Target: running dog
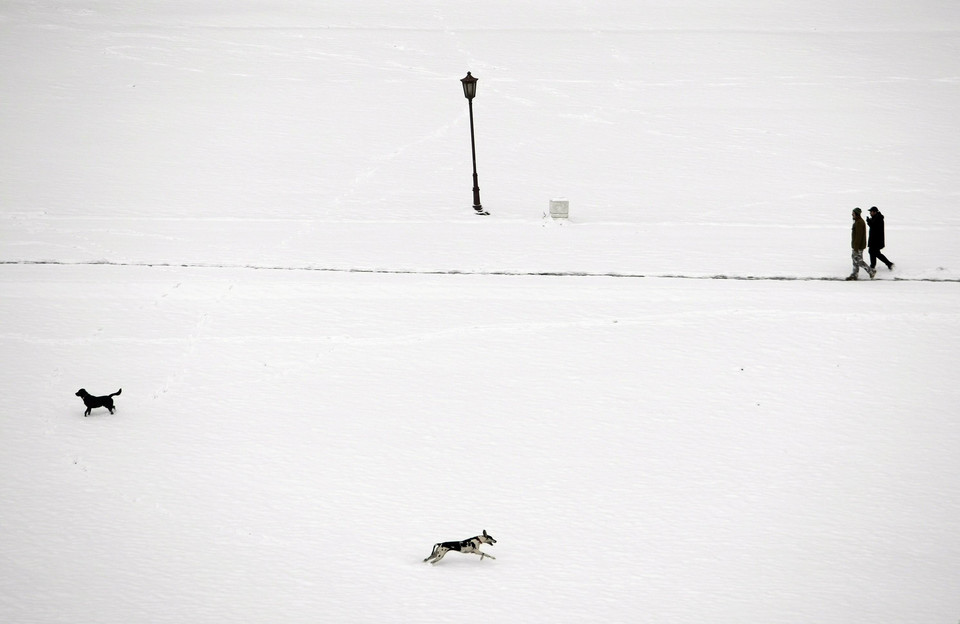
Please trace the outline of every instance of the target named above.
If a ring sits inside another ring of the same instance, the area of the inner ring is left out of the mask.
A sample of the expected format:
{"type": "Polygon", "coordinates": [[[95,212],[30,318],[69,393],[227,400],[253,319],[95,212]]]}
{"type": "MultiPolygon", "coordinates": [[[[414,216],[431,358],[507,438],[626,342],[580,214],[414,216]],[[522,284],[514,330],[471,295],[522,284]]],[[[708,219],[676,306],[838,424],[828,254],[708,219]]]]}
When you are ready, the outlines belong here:
{"type": "Polygon", "coordinates": [[[105,396],[96,397],[89,394],[85,389],[81,389],[76,392],[75,396],[81,397],[87,409],[84,414],[84,418],[90,415],[92,409],[100,407],[106,407],[112,415],[115,410],[114,402],[112,397],[122,394],[122,388],[115,393],[105,396]]]}
{"type": "Polygon", "coordinates": [[[474,537],[458,542],[444,542],[435,544],[432,553],[423,561],[435,564],[441,560],[448,551],[452,550],[464,553],[471,553],[479,555],[482,561],[484,557],[495,559],[496,558],[479,550],[480,545],[485,544],[495,544],[497,541],[484,530],[482,535],[474,537]]]}

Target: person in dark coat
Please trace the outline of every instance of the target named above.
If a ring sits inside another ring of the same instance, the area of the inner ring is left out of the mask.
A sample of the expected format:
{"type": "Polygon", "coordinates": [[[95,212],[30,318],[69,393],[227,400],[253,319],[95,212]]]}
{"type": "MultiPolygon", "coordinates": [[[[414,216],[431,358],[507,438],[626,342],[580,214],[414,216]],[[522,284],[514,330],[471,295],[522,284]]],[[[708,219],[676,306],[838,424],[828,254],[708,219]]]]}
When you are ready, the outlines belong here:
{"type": "Polygon", "coordinates": [[[853,271],[845,280],[857,280],[860,268],[864,268],[872,280],[875,276],[876,270],[869,267],[863,259],[862,255],[864,250],[867,246],[867,238],[866,225],[864,221],[861,217],[862,210],[858,207],[852,210],[853,223],[851,240],[853,271]]]}
{"type": "Polygon", "coordinates": [[[884,224],[884,218],[876,206],[869,208],[870,216],[866,217],[866,222],[869,226],[869,236],[867,246],[870,259],[870,265],[871,269],[875,269],[878,257],[886,266],[889,270],[893,270],[894,264],[885,257],[881,251],[885,247],[884,224]]]}

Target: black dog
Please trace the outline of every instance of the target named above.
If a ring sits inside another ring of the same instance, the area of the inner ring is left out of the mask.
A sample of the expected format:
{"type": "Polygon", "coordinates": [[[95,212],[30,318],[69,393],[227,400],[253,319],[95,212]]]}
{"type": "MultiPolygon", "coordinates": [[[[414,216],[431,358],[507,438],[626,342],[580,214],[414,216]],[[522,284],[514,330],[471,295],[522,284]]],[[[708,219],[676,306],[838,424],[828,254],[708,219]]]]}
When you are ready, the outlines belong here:
{"type": "Polygon", "coordinates": [[[81,397],[87,409],[84,414],[85,417],[90,415],[92,409],[100,407],[106,407],[112,415],[115,410],[114,402],[112,397],[122,394],[122,388],[115,393],[105,396],[96,397],[91,395],[84,389],[78,390],[75,395],[81,397]]]}

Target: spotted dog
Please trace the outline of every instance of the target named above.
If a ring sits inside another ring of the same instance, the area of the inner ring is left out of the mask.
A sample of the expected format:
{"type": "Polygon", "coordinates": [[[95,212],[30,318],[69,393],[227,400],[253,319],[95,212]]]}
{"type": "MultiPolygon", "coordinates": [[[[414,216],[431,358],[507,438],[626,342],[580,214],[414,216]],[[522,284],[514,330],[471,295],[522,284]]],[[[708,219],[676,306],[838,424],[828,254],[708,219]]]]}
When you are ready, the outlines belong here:
{"type": "Polygon", "coordinates": [[[115,393],[105,396],[96,397],[90,394],[85,389],[81,389],[76,392],[75,396],[81,397],[87,409],[84,414],[85,417],[90,415],[92,409],[100,407],[106,407],[112,415],[115,410],[114,402],[112,397],[116,396],[121,394],[122,388],[115,393]]]}
{"type": "Polygon", "coordinates": [[[482,535],[474,537],[458,542],[454,541],[438,543],[434,545],[432,553],[423,561],[435,564],[441,560],[447,552],[452,550],[464,553],[471,553],[479,555],[481,560],[485,557],[497,559],[491,555],[480,551],[479,548],[482,544],[495,544],[497,541],[484,530],[482,535]]]}

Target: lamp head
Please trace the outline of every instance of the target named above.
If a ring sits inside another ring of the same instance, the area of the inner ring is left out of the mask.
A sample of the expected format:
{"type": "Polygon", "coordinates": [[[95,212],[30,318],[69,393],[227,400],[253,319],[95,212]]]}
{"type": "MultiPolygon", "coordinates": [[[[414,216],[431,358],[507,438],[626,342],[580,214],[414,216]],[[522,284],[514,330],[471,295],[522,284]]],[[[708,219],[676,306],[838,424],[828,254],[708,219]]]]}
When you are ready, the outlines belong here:
{"type": "Polygon", "coordinates": [[[468,100],[472,100],[476,94],[476,87],[478,79],[472,76],[472,75],[469,71],[466,76],[461,79],[464,95],[468,100]]]}

